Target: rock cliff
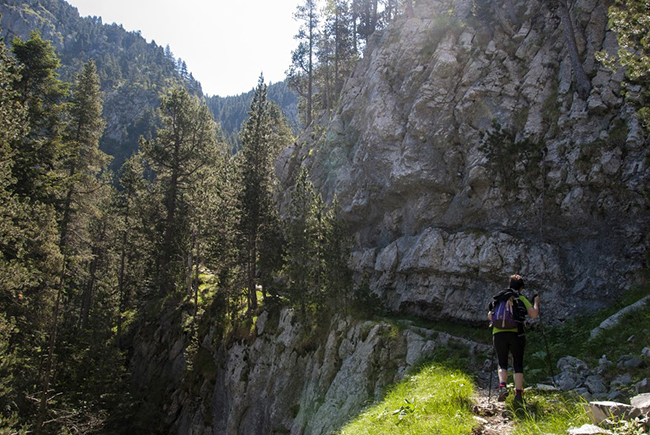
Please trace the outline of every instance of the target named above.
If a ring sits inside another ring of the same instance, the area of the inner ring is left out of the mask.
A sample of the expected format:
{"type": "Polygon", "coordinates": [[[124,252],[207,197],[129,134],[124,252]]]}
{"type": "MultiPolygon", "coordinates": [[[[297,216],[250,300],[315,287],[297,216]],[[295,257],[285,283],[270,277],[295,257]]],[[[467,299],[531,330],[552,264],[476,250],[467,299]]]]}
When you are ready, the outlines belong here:
{"type": "Polygon", "coordinates": [[[576,310],[589,311],[603,306],[638,281],[648,244],[648,139],[624,98],[621,82],[625,73],[609,71],[595,60],[596,51],[616,52],[616,35],[607,30],[607,1],[571,0],[568,11],[580,63],[589,81],[579,94],[562,16],[545,1],[436,0],[417,3],[415,18],[401,21],[374,35],[360,64],[346,84],[340,104],[324,132],[284,151],[276,165],[285,185],[290,185],[298,161],[308,164],[315,183],[330,200],[336,194],[355,236],[356,246],[352,262],[358,277],[367,276],[373,289],[383,297],[391,309],[431,317],[480,322],[491,295],[507,284],[507,275],[518,272],[527,279],[529,292],[541,292],[547,316],[559,320],[576,310]]]}
{"type": "Polygon", "coordinates": [[[216,328],[212,328],[202,339],[201,346],[206,356],[199,383],[190,391],[186,388],[179,388],[172,395],[167,411],[173,429],[166,433],[189,434],[328,434],[341,427],[371,402],[381,398],[386,388],[403,377],[408,371],[440,348],[454,347],[476,355],[489,354],[490,347],[442,333],[436,333],[413,326],[357,321],[346,318],[335,319],[321,338],[309,338],[292,310],[286,309],[272,317],[267,311],[258,318],[254,329],[249,337],[226,344],[215,336],[216,328]]]}

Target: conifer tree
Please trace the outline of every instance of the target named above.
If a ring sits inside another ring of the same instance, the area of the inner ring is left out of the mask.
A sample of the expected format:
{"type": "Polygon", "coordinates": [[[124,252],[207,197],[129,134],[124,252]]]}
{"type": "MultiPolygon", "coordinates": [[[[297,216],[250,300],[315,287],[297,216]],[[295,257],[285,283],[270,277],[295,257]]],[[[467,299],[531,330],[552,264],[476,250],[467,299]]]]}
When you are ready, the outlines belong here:
{"type": "MultiPolygon", "coordinates": [[[[37,101],[43,96],[42,87],[27,88],[23,79],[34,71],[28,71],[32,63],[19,63],[18,56],[9,57],[4,42],[0,39],[0,130],[0,292],[3,296],[0,300],[0,317],[5,318],[7,328],[2,335],[15,344],[7,348],[11,353],[2,355],[3,365],[11,366],[12,375],[5,385],[8,389],[4,395],[0,391],[0,406],[10,413],[19,409],[35,415],[34,403],[26,397],[35,397],[39,374],[40,349],[44,346],[44,334],[50,319],[49,315],[53,299],[52,288],[60,258],[56,240],[56,226],[53,206],[40,202],[38,198],[46,198],[51,194],[36,183],[21,185],[25,175],[25,163],[39,158],[34,145],[44,143],[43,137],[30,133],[30,126],[38,124],[36,120],[30,121],[28,106],[30,95],[37,101]],[[33,94],[26,94],[26,89],[34,89],[33,94]]],[[[24,61],[29,56],[20,56],[24,61]]]]}
{"type": "Polygon", "coordinates": [[[241,139],[242,146],[239,172],[241,179],[241,190],[239,197],[241,211],[240,226],[240,231],[242,238],[243,263],[245,267],[248,304],[250,309],[255,309],[257,305],[256,285],[260,238],[264,228],[270,224],[270,218],[275,207],[273,195],[273,181],[274,175],[272,163],[273,151],[272,134],[272,122],[267,99],[267,88],[262,74],[260,76],[249,112],[249,117],[242,128],[241,139]]]}
{"type": "Polygon", "coordinates": [[[64,103],[64,99],[67,95],[67,85],[59,80],[57,70],[60,66],[60,62],[50,41],[43,40],[38,33],[33,32],[29,40],[23,42],[18,37],[13,40],[12,50],[20,67],[20,73],[15,85],[24,105],[28,108],[29,135],[23,137],[14,144],[16,151],[13,173],[16,180],[16,192],[25,197],[51,203],[59,188],[55,171],[62,145],[64,103]]]}
{"type": "Polygon", "coordinates": [[[67,126],[65,138],[65,148],[62,152],[59,172],[65,189],[58,205],[59,217],[59,248],[64,256],[60,269],[49,336],[48,353],[44,371],[40,405],[36,425],[36,432],[41,434],[47,410],[48,397],[54,364],[55,352],[61,307],[66,289],[68,276],[75,278],[81,277],[88,245],[88,218],[89,210],[95,207],[96,195],[102,184],[97,175],[105,168],[108,161],[104,153],[99,150],[99,141],[105,124],[101,117],[102,106],[99,80],[94,62],[89,61],[77,77],[70,110],[70,120],[67,126]]]}
{"type": "Polygon", "coordinates": [[[287,73],[289,86],[304,100],[306,107],[304,111],[305,115],[305,125],[308,126],[312,123],[313,113],[314,79],[315,67],[315,55],[318,37],[318,31],[319,19],[316,0],[304,0],[304,3],[298,5],[294,18],[302,22],[301,26],[298,33],[294,38],[298,41],[298,46],[292,53],[292,63],[287,73]]]}
{"type": "Polygon", "coordinates": [[[181,88],[174,88],[163,98],[160,109],[163,126],[157,133],[157,137],[151,140],[140,140],[144,159],[155,173],[155,188],[161,193],[164,212],[159,230],[160,238],[158,249],[156,273],[160,295],[169,294],[183,279],[188,248],[187,239],[188,224],[183,212],[188,205],[185,192],[194,188],[201,174],[201,169],[215,161],[217,150],[216,127],[207,106],[181,88]]]}
{"type": "Polygon", "coordinates": [[[133,306],[137,289],[147,288],[147,266],[151,266],[151,258],[153,250],[147,240],[145,228],[149,226],[148,220],[145,216],[152,198],[148,193],[143,159],[141,154],[137,153],[127,160],[120,170],[119,183],[121,189],[114,193],[114,212],[116,216],[118,237],[116,243],[118,255],[117,290],[118,303],[116,316],[118,348],[122,349],[122,336],[123,314],[133,306]]]}
{"type": "Polygon", "coordinates": [[[316,247],[315,237],[314,206],[316,196],[312,184],[308,179],[308,172],[302,165],[298,173],[294,190],[291,196],[288,215],[285,220],[286,251],[284,273],[288,280],[289,299],[300,308],[302,318],[306,319],[307,307],[317,290],[314,286],[314,271],[316,247]]]}
{"type": "Polygon", "coordinates": [[[350,254],[352,243],[349,237],[347,229],[342,220],[341,213],[341,209],[337,198],[335,198],[326,213],[324,219],[324,239],[323,256],[325,264],[325,276],[328,298],[333,301],[332,305],[347,307],[352,295],[351,292],[353,284],[352,273],[349,263],[350,254]]]}
{"type": "MultiPolygon", "coordinates": [[[[14,194],[12,187],[15,181],[12,175],[12,169],[14,154],[10,144],[26,136],[25,123],[27,117],[26,108],[21,104],[19,95],[11,86],[3,85],[0,89],[0,161],[0,292],[3,296],[0,300],[0,407],[3,411],[3,416],[10,418],[9,428],[5,427],[6,422],[0,422],[0,431],[12,432],[12,428],[17,422],[13,416],[18,410],[15,404],[20,403],[19,394],[20,381],[17,379],[18,367],[23,365],[22,373],[29,372],[29,368],[20,357],[15,345],[11,345],[17,338],[17,322],[21,317],[24,288],[32,278],[28,262],[28,255],[24,241],[25,233],[25,226],[28,222],[26,208],[18,196],[14,194]]],[[[4,42],[0,39],[0,83],[9,84],[16,81],[15,71],[10,70],[14,60],[7,54],[4,42]]]]}
{"type": "MultiPolygon", "coordinates": [[[[332,71],[331,76],[332,83],[327,87],[332,89],[330,99],[326,106],[331,108],[338,101],[345,78],[351,73],[352,64],[356,54],[354,50],[352,38],[352,17],[348,6],[348,2],[343,0],[328,0],[324,11],[325,21],[323,35],[327,35],[331,40],[328,51],[329,55],[327,62],[331,64],[332,71]]],[[[320,63],[323,64],[323,60],[319,58],[320,63]]]]}

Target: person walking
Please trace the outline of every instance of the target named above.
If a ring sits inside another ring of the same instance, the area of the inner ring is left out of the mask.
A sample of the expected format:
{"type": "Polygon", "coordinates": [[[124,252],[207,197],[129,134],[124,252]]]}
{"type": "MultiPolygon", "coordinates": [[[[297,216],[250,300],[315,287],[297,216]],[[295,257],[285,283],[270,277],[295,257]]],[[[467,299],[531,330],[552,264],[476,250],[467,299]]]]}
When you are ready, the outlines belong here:
{"type": "Polygon", "coordinates": [[[521,293],[525,286],[523,278],[517,274],[509,276],[509,288],[494,296],[493,300],[489,305],[488,317],[493,331],[493,343],[498,361],[498,372],[499,384],[498,401],[505,401],[509,393],[507,388],[508,372],[508,355],[512,354],[514,373],[515,395],[514,401],[515,405],[523,404],[524,376],[523,372],[524,362],[524,350],[526,342],[524,327],[524,322],[526,314],[533,319],[538,317],[540,299],[537,294],[534,298],[534,305],[521,293]]]}

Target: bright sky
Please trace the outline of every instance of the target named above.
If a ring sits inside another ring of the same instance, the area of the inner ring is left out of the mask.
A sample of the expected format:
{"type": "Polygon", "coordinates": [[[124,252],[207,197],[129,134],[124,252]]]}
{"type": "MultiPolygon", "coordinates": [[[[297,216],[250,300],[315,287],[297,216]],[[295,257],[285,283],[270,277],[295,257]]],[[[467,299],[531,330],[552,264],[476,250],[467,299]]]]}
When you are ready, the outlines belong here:
{"type": "Polygon", "coordinates": [[[291,60],[291,52],[298,44],[292,37],[297,33],[299,25],[292,17],[300,0],[66,0],[78,9],[81,16],[101,16],[104,24],[119,23],[128,31],[140,30],[148,41],[154,40],[160,46],[165,47],[168,43],[176,59],[181,58],[187,63],[188,69],[201,84],[204,92],[209,95],[229,96],[247,92],[255,87],[260,73],[264,73],[266,83],[283,81],[291,60]]]}

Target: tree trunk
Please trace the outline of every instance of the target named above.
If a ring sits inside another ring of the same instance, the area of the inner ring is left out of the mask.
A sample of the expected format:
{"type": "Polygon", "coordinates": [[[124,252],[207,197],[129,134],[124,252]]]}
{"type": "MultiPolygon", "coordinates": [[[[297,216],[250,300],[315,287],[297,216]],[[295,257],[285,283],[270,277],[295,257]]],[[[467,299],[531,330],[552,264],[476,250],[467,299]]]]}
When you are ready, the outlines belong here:
{"type": "Polygon", "coordinates": [[[54,355],[54,351],[56,343],[56,337],[58,326],[58,320],[63,290],[64,280],[66,270],[67,254],[64,255],[60,273],[54,310],[52,328],[50,332],[50,338],[48,346],[48,353],[46,365],[43,377],[43,382],[39,407],[37,417],[35,433],[39,435],[43,433],[43,426],[47,411],[48,393],[52,375],[54,355]]]}
{"type": "Polygon", "coordinates": [[[176,137],[174,148],[172,173],[169,187],[167,193],[166,203],[167,209],[165,232],[161,266],[161,276],[160,291],[163,296],[170,293],[174,285],[173,278],[173,274],[170,269],[173,255],[173,247],[176,213],[176,206],[178,189],[180,150],[180,139],[176,137]]]}
{"type": "Polygon", "coordinates": [[[129,209],[128,198],[125,207],[125,212],[124,216],[125,222],[125,229],[122,235],[122,244],[120,256],[120,268],[118,282],[118,294],[119,300],[117,320],[117,342],[119,349],[122,349],[122,314],[124,311],[126,301],[124,289],[126,258],[126,250],[128,239],[129,209]]]}
{"type": "Polygon", "coordinates": [[[195,266],[194,289],[194,305],[193,324],[193,328],[195,332],[197,329],[198,304],[199,284],[199,276],[200,254],[200,238],[195,236],[196,240],[195,247],[195,266]]]}
{"type": "Polygon", "coordinates": [[[80,323],[81,329],[87,329],[89,321],[89,315],[92,303],[93,293],[96,280],[96,273],[99,261],[99,254],[98,250],[95,246],[93,249],[93,259],[90,266],[90,276],[84,292],[82,296],[82,302],[80,323]]]}
{"type": "MultiPolygon", "coordinates": [[[[74,188],[70,187],[67,192],[63,210],[63,217],[61,223],[61,231],[59,245],[59,249],[63,254],[63,258],[60,272],[52,323],[50,332],[50,336],[46,366],[43,375],[43,382],[40,402],[36,425],[36,435],[40,435],[43,430],[43,425],[47,410],[47,397],[52,374],[57,331],[64,284],[65,280],[66,266],[68,255],[67,249],[68,227],[71,218],[72,210],[71,206],[74,193],[74,188]]],[[[77,167],[73,164],[69,171],[69,178],[75,177],[77,167]]]]}
{"type": "Polygon", "coordinates": [[[313,12],[311,9],[309,12],[310,16],[309,21],[309,52],[308,71],[307,114],[307,126],[311,125],[312,119],[313,78],[313,63],[314,41],[315,36],[314,33],[313,12]]]}

